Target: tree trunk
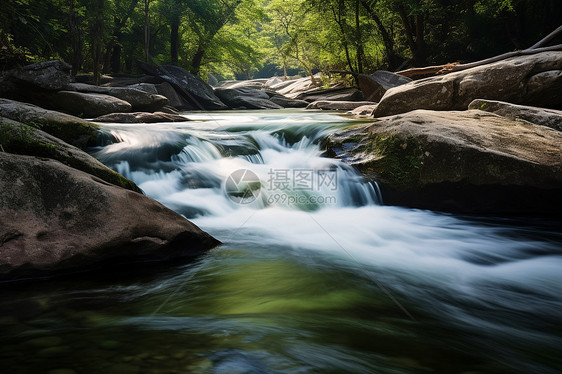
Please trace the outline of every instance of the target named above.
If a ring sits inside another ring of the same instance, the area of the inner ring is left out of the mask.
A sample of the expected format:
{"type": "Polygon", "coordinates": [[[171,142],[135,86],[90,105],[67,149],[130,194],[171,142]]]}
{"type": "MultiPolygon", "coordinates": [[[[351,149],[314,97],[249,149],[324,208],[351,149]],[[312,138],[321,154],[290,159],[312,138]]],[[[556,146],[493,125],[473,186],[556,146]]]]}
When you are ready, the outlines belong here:
{"type": "Polygon", "coordinates": [[[360,21],[360,0],[355,0],[355,18],[356,38],[357,48],[356,46],[357,54],[356,58],[357,62],[357,73],[363,73],[363,57],[364,53],[363,48],[362,35],[360,21]]]}
{"type": "Polygon", "coordinates": [[[99,85],[101,77],[103,57],[104,31],[104,19],[103,15],[104,5],[104,0],[97,0],[95,4],[94,18],[94,23],[92,33],[92,37],[93,41],[92,46],[93,70],[94,85],[99,85]]]}
{"type": "Polygon", "coordinates": [[[170,60],[172,65],[178,65],[178,61],[179,39],[179,22],[180,24],[179,14],[174,14],[170,25],[171,29],[170,40],[170,60]]]}
{"type": "Polygon", "coordinates": [[[194,75],[198,75],[199,74],[201,65],[205,52],[201,45],[199,45],[196,52],[193,57],[192,60],[191,67],[192,67],[191,71],[194,75]]]}
{"type": "Polygon", "coordinates": [[[150,0],[145,0],[145,10],[144,8],[145,14],[144,36],[144,54],[145,62],[149,63],[149,48],[150,44],[149,43],[150,39],[149,26],[149,8],[150,0]]]}
{"type": "Polygon", "coordinates": [[[385,49],[385,58],[386,58],[389,70],[393,70],[397,67],[399,63],[399,59],[394,50],[394,41],[390,34],[385,27],[380,18],[374,10],[374,8],[371,8],[367,2],[364,0],[361,2],[363,6],[368,12],[375,23],[383,40],[383,42],[385,49]]]}
{"type": "Polygon", "coordinates": [[[120,73],[121,69],[121,54],[122,48],[120,42],[116,42],[113,46],[111,54],[111,70],[113,74],[117,74],[120,73]]]}
{"type": "Polygon", "coordinates": [[[80,70],[82,66],[83,60],[83,45],[82,40],[81,31],[78,25],[77,15],[74,9],[75,0],[70,0],[69,9],[69,25],[71,44],[73,53],[72,58],[72,74],[73,76],[77,75],[80,70]]]}

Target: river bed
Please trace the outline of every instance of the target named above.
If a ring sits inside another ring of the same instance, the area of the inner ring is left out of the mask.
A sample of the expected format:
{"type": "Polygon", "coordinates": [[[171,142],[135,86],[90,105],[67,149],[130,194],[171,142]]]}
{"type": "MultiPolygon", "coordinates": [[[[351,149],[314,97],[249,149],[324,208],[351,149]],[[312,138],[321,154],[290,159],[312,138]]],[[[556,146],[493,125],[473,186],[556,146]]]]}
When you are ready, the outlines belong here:
{"type": "Polygon", "coordinates": [[[191,121],[162,124],[101,124],[107,135],[105,145],[92,150],[93,156],[138,184],[146,194],[181,214],[224,243],[189,264],[156,265],[128,274],[88,275],[4,286],[0,298],[0,363],[12,373],[337,373],[557,373],[562,371],[562,240],[559,223],[538,218],[470,217],[387,206],[376,184],[363,179],[354,169],[335,160],[322,157],[321,138],[356,121],[333,113],[284,110],[184,113],[191,121]]]}

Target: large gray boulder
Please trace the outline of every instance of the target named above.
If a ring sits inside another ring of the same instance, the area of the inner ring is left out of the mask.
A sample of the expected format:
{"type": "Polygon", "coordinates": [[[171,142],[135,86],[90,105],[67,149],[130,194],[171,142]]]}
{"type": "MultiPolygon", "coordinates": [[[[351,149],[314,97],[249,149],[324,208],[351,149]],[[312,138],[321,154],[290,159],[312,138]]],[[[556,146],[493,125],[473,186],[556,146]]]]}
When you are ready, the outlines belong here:
{"type": "Polygon", "coordinates": [[[136,184],[110,169],[88,154],[81,150],[57,138],[31,126],[26,125],[0,116],[0,143],[4,152],[54,159],[74,168],[93,175],[109,183],[138,192],[142,192],[136,185],[136,184]]]}
{"type": "Polygon", "coordinates": [[[179,115],[161,112],[148,113],[144,112],[134,112],[132,113],[114,113],[101,116],[94,119],[91,121],[98,122],[125,123],[150,123],[173,122],[184,122],[190,120],[179,115]]]}
{"type": "Polygon", "coordinates": [[[270,101],[274,102],[274,103],[279,105],[284,108],[306,108],[309,104],[308,102],[303,100],[291,99],[282,95],[278,94],[276,94],[270,97],[270,101]]]}
{"type": "Polygon", "coordinates": [[[494,214],[560,214],[559,209],[562,203],[562,132],[520,121],[516,121],[478,110],[458,112],[444,112],[417,110],[408,113],[384,118],[374,124],[360,125],[339,132],[329,137],[328,153],[358,168],[366,177],[380,184],[383,198],[386,204],[447,211],[494,214]]]}
{"type": "Polygon", "coordinates": [[[410,83],[412,79],[387,71],[379,70],[370,75],[364,74],[358,74],[358,85],[362,92],[365,99],[369,101],[378,102],[389,89],[405,84],[410,83]]]}
{"type": "Polygon", "coordinates": [[[317,84],[321,77],[319,73],[314,77],[315,79],[314,83],[310,77],[306,77],[294,79],[289,79],[281,82],[273,83],[273,82],[267,87],[270,89],[275,91],[280,94],[288,97],[293,98],[302,92],[317,88],[317,84]]]}
{"type": "Polygon", "coordinates": [[[89,118],[96,117],[111,113],[126,112],[130,112],[132,108],[131,104],[116,97],[104,94],[87,93],[72,91],[59,91],[51,97],[51,102],[57,109],[73,115],[89,118]]]}
{"type": "Polygon", "coordinates": [[[528,106],[518,105],[505,102],[490,100],[476,99],[469,104],[469,109],[477,109],[492,113],[515,120],[523,120],[538,125],[548,126],[556,130],[562,131],[562,111],[528,106]]]}
{"type": "MultiPolygon", "coordinates": [[[[9,81],[17,85],[24,85],[26,90],[32,87],[53,91],[61,90],[71,82],[71,65],[59,60],[53,60],[34,64],[23,67],[10,70],[2,74],[4,80],[9,81]]],[[[2,82],[2,85],[7,84],[2,82]]]]}
{"type": "Polygon", "coordinates": [[[196,255],[217,245],[219,242],[179,215],[144,195],[111,185],[91,175],[65,165],[55,160],[9,154],[0,152],[0,277],[7,278],[44,274],[48,272],[72,269],[104,263],[115,264],[134,261],[164,260],[176,257],[196,255]]]}
{"type": "Polygon", "coordinates": [[[269,100],[269,96],[266,92],[248,87],[240,87],[238,88],[216,88],[215,93],[221,100],[231,108],[235,109],[239,108],[252,109],[282,109],[283,107],[269,100]]]}
{"type": "Polygon", "coordinates": [[[288,97],[300,100],[304,100],[308,102],[321,101],[363,101],[364,99],[361,91],[356,88],[347,88],[314,89],[299,93],[295,95],[293,94],[285,95],[288,97]]]}
{"type": "Polygon", "coordinates": [[[554,51],[525,56],[516,57],[478,67],[441,76],[428,78],[413,82],[393,88],[387,91],[381,100],[374,113],[374,117],[382,117],[406,112],[418,109],[443,110],[465,110],[474,99],[482,99],[506,101],[518,104],[552,108],[562,108],[562,51],[554,51]]]}
{"type": "Polygon", "coordinates": [[[166,97],[169,101],[170,106],[176,109],[185,110],[189,110],[196,109],[192,104],[188,103],[186,99],[179,95],[178,93],[170,83],[165,82],[155,86],[159,95],[166,97]]]}
{"type": "Polygon", "coordinates": [[[367,101],[314,101],[307,106],[306,109],[310,109],[333,110],[352,110],[362,106],[375,104],[373,102],[367,101]]]}
{"type": "Polygon", "coordinates": [[[155,66],[138,61],[139,68],[148,74],[158,77],[171,84],[178,93],[182,95],[187,102],[194,108],[204,110],[223,110],[229,108],[213,93],[213,88],[198,77],[188,72],[184,69],[173,65],[167,65],[155,66]]]}
{"type": "Polygon", "coordinates": [[[131,111],[139,111],[154,112],[159,110],[170,103],[166,97],[157,94],[157,90],[154,85],[146,86],[146,83],[138,88],[132,87],[108,87],[98,86],[81,83],[71,83],[66,88],[67,91],[75,91],[83,93],[94,93],[112,96],[127,102],[131,105],[131,111]],[[155,93],[148,93],[146,90],[154,91],[155,93]]]}
{"type": "Polygon", "coordinates": [[[0,99],[0,116],[8,118],[15,121],[23,123],[42,130],[70,144],[83,148],[96,145],[98,136],[98,126],[87,121],[71,115],[41,108],[37,106],[6,99],[0,99]]]}
{"type": "Polygon", "coordinates": [[[364,105],[360,106],[346,113],[346,115],[348,115],[352,116],[356,118],[371,118],[373,112],[376,107],[376,103],[370,103],[372,104],[364,105]]]}

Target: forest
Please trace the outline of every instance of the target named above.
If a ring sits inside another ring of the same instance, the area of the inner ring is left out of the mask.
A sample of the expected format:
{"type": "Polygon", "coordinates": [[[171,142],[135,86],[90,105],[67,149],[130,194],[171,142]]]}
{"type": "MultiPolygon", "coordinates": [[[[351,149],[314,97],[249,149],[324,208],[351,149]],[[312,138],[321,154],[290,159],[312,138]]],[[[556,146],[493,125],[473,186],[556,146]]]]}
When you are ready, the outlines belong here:
{"type": "Polygon", "coordinates": [[[116,74],[137,73],[136,61],[178,65],[206,79],[210,73],[219,79],[243,79],[285,75],[341,72],[368,73],[378,69],[395,71],[404,68],[473,60],[528,47],[557,27],[562,15],[562,2],[557,0],[292,0],[5,0],[0,19],[0,69],[52,59],[61,59],[73,65],[73,73],[116,74]]]}

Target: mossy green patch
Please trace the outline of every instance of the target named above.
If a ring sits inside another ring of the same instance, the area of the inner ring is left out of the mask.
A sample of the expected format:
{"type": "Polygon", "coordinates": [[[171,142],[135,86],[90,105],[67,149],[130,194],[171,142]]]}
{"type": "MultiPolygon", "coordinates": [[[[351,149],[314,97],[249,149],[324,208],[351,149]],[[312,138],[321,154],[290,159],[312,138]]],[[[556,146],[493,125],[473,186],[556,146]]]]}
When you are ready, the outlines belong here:
{"type": "Polygon", "coordinates": [[[420,143],[413,138],[404,138],[389,134],[370,134],[367,139],[362,140],[362,144],[366,153],[375,156],[375,159],[369,163],[372,168],[373,166],[381,180],[385,180],[392,181],[393,185],[400,189],[405,189],[418,184],[423,164],[423,149],[420,143]]]}

